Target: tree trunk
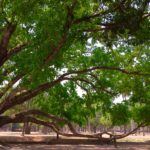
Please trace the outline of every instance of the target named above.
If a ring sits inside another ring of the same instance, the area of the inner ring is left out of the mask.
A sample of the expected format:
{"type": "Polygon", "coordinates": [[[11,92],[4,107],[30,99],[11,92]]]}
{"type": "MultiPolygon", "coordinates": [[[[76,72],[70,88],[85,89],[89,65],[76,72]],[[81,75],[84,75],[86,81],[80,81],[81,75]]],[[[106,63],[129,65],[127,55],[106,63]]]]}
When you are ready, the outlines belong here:
{"type": "Polygon", "coordinates": [[[24,128],[23,126],[24,130],[23,129],[24,133],[25,134],[31,134],[31,124],[29,122],[25,122],[24,124],[24,128]]]}
{"type": "Polygon", "coordinates": [[[59,134],[57,133],[56,133],[57,135],[56,137],[58,141],[59,138],[59,134]]]}
{"type": "Polygon", "coordinates": [[[143,136],[145,136],[145,128],[143,126],[143,136]]]}
{"type": "Polygon", "coordinates": [[[16,130],[18,126],[18,124],[16,123],[12,123],[12,127],[11,130],[12,132],[16,131],[16,130]]]}
{"type": "Polygon", "coordinates": [[[128,133],[127,132],[127,128],[125,124],[124,126],[124,134],[128,133]]]}

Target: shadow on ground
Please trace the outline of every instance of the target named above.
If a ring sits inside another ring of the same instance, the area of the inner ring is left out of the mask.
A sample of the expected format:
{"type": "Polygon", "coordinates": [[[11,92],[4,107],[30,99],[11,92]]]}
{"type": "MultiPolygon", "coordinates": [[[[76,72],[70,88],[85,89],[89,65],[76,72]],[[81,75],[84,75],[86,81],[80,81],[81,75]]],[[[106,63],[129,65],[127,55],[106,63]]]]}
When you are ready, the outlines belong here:
{"type": "Polygon", "coordinates": [[[118,147],[116,148],[112,145],[87,145],[83,144],[75,145],[64,145],[66,144],[60,145],[44,144],[10,144],[6,143],[8,144],[1,144],[0,146],[0,150],[150,150],[150,144],[148,143],[118,143],[118,147]]]}

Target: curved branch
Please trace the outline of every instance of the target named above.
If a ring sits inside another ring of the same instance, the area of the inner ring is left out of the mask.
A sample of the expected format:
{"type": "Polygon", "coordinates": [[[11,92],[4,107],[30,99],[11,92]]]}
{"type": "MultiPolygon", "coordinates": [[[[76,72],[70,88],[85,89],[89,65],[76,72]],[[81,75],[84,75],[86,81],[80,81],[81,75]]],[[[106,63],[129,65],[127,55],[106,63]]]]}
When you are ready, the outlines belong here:
{"type": "MultiPolygon", "coordinates": [[[[93,84],[92,81],[90,81],[85,79],[79,78],[75,78],[77,77],[71,78],[66,77],[63,79],[68,80],[75,81],[79,81],[84,82],[90,85],[91,85],[92,88],[97,91],[100,90],[110,95],[112,95],[117,94],[113,92],[108,90],[103,87],[100,86],[100,87],[93,84]]],[[[87,89],[86,89],[82,87],[81,86],[80,84],[79,86],[87,92],[87,89]]],[[[98,79],[98,84],[101,85],[99,80],[98,79]]],[[[78,84],[78,83],[77,82],[77,84],[78,84]]]]}
{"type": "Polygon", "coordinates": [[[24,44],[20,44],[13,48],[8,50],[7,59],[8,59],[12,56],[18,53],[19,52],[29,44],[27,43],[22,43],[24,44]]]}
{"type": "Polygon", "coordinates": [[[72,124],[68,120],[64,118],[60,118],[56,116],[43,112],[39,110],[30,110],[28,111],[22,112],[12,116],[13,117],[5,116],[0,116],[0,126],[10,123],[18,123],[31,122],[37,124],[38,124],[49,127],[54,131],[59,134],[64,136],[73,137],[80,137],[93,138],[98,139],[104,141],[110,142],[114,140],[123,138],[133,133],[138,129],[141,127],[147,125],[143,123],[139,125],[134,129],[130,132],[126,134],[118,135],[117,135],[107,132],[106,131],[94,134],[81,134],[77,132],[76,131],[72,124]],[[58,126],[58,125],[61,121],[62,122],[66,124],[69,128],[71,132],[72,133],[67,133],[61,132],[58,126]],[[46,118],[51,120],[53,121],[49,121],[35,118],[35,114],[37,116],[46,118]],[[110,136],[107,138],[103,137],[104,134],[110,136]]]}
{"type": "Polygon", "coordinates": [[[73,126],[67,119],[58,117],[51,114],[49,114],[45,112],[38,110],[35,109],[31,110],[17,114],[16,115],[16,116],[21,115],[21,116],[36,115],[40,116],[53,120],[53,122],[61,123],[62,122],[68,125],[69,128],[72,133],[76,134],[77,133],[73,126]]]}
{"type": "Polygon", "coordinates": [[[46,126],[51,128],[57,133],[64,136],[73,137],[84,137],[93,138],[104,139],[106,138],[102,138],[103,133],[104,134],[111,135],[110,133],[104,132],[96,134],[83,134],[77,133],[72,124],[68,120],[64,118],[60,118],[50,114],[48,114],[39,110],[28,110],[30,111],[22,112],[17,114],[12,116],[13,117],[5,116],[0,116],[0,126],[2,126],[9,123],[19,123],[30,122],[46,126]],[[66,124],[69,128],[71,132],[69,134],[61,132],[58,126],[56,125],[61,122],[62,122],[66,124]],[[37,116],[36,118],[32,115],[36,115],[40,116],[45,117],[52,120],[51,122],[45,120],[37,119],[37,116]],[[57,122],[57,124],[56,124],[55,122],[57,122]]]}
{"type": "Polygon", "coordinates": [[[83,16],[73,21],[75,22],[72,23],[76,24],[79,24],[83,22],[90,22],[92,19],[99,18],[107,14],[116,10],[117,8],[117,6],[112,8],[111,9],[100,12],[97,12],[96,14],[96,12],[93,14],[85,16],[83,16]]]}
{"type": "Polygon", "coordinates": [[[10,98],[6,99],[2,102],[0,104],[0,114],[1,114],[14,106],[24,103],[25,101],[29,101],[32,98],[36,96],[42,92],[49,89],[50,88],[51,88],[57,84],[64,80],[63,77],[63,75],[59,77],[55,80],[51,82],[50,82],[40,85],[34,89],[33,90],[29,90],[25,92],[10,98]]]}
{"type": "Polygon", "coordinates": [[[45,83],[41,85],[40,85],[34,89],[33,90],[29,90],[19,95],[15,96],[14,97],[10,99],[6,99],[2,102],[0,104],[0,114],[13,107],[13,106],[21,104],[25,102],[25,101],[29,101],[32,98],[36,96],[44,91],[45,91],[53,87],[57,84],[67,79],[66,77],[70,75],[76,74],[78,75],[83,74],[89,72],[91,72],[95,70],[101,70],[116,71],[129,75],[147,76],[150,76],[150,74],[146,73],[145,74],[140,72],[134,71],[136,72],[131,72],[124,69],[117,68],[113,67],[101,66],[96,66],[98,67],[93,67],[86,69],[74,71],[71,71],[63,74],[55,80],[51,82],[45,83]]]}
{"type": "Polygon", "coordinates": [[[75,82],[77,85],[78,86],[87,93],[87,94],[89,98],[89,90],[84,87],[77,82],[79,81],[75,81],[75,82]]]}
{"type": "Polygon", "coordinates": [[[115,135],[116,140],[117,139],[121,139],[126,137],[134,133],[141,127],[147,126],[146,125],[145,123],[142,123],[140,124],[135,128],[131,131],[125,134],[119,135],[115,135]]]}
{"type": "Polygon", "coordinates": [[[67,73],[66,73],[62,76],[67,76],[73,74],[81,74],[94,71],[95,70],[105,70],[112,71],[116,71],[120,72],[124,74],[130,75],[145,76],[150,76],[150,73],[143,73],[139,71],[130,71],[123,69],[115,67],[103,66],[97,66],[93,67],[86,69],[81,70],[71,71],[67,73]]]}

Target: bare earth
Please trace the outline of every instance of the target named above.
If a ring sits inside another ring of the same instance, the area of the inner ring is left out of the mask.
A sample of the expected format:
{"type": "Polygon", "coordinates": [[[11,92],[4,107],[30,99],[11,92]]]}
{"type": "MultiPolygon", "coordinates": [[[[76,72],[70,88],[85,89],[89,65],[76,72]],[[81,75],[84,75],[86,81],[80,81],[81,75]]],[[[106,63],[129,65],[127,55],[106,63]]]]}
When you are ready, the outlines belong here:
{"type": "Polygon", "coordinates": [[[0,150],[150,150],[150,144],[146,144],[144,145],[140,143],[141,144],[135,144],[123,143],[125,144],[118,145],[118,148],[114,148],[114,146],[110,145],[103,145],[105,146],[101,145],[56,145],[40,144],[7,144],[2,146],[1,144],[0,146],[0,150]]]}
{"type": "Polygon", "coordinates": [[[16,133],[8,132],[6,133],[0,132],[0,150],[150,150],[150,135],[142,136],[143,135],[135,136],[130,136],[120,141],[118,141],[118,147],[116,148],[112,145],[101,145],[97,143],[94,141],[88,141],[87,139],[83,139],[67,138],[61,137],[60,141],[55,139],[57,138],[53,135],[42,135],[38,133],[32,133],[32,135],[26,136],[21,136],[21,133],[16,133]]]}

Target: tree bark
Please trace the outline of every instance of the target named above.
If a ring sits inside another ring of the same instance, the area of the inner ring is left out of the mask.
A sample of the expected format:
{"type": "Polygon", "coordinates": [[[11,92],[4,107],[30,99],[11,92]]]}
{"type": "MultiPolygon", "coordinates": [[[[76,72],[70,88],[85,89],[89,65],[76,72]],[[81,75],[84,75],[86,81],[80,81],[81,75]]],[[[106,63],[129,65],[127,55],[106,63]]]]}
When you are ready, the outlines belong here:
{"type": "Polygon", "coordinates": [[[31,134],[31,124],[29,122],[25,122],[24,125],[24,133],[27,134],[31,134]]]}

